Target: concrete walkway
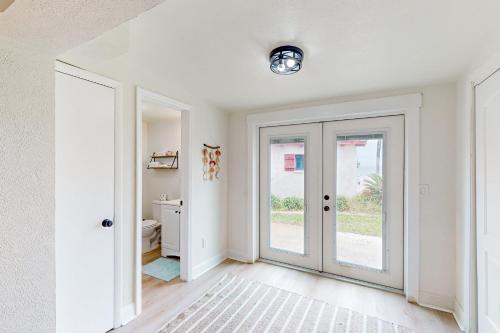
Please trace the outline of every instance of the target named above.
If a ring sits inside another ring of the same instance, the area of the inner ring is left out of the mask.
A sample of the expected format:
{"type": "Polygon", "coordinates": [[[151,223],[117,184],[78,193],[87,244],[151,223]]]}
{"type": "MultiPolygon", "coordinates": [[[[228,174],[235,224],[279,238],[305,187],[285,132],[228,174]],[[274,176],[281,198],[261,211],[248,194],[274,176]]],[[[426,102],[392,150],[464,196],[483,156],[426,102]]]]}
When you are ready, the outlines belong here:
{"type": "MultiPolygon", "coordinates": [[[[337,235],[337,257],[339,261],[365,266],[378,269],[382,268],[382,237],[361,235],[352,233],[339,232],[337,235]]],[[[271,247],[299,253],[304,253],[304,229],[303,225],[296,225],[277,222],[273,222],[271,226],[271,247]]]]}

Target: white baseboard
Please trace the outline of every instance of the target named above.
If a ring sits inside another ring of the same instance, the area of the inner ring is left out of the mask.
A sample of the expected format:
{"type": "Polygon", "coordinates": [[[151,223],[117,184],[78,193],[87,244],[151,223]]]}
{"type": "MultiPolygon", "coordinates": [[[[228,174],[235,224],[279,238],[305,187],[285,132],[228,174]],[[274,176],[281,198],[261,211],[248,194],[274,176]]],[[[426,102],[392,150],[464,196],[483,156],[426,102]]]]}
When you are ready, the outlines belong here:
{"type": "Polygon", "coordinates": [[[192,272],[192,279],[196,279],[222,262],[227,259],[227,255],[225,251],[223,253],[216,255],[193,267],[192,272]]]}
{"type": "Polygon", "coordinates": [[[228,258],[233,259],[233,260],[245,263],[249,263],[251,262],[247,259],[246,254],[242,253],[238,251],[233,250],[229,250],[228,253],[228,258]]]}
{"type": "Polygon", "coordinates": [[[122,307],[121,316],[122,325],[124,325],[136,318],[135,303],[131,303],[122,307]]]}
{"type": "Polygon", "coordinates": [[[418,304],[422,306],[438,310],[445,312],[452,313],[454,312],[454,298],[449,296],[423,291],[421,290],[419,294],[419,300],[418,304]]]}
{"type": "Polygon", "coordinates": [[[458,325],[462,332],[465,332],[464,310],[461,304],[456,300],[454,302],[454,310],[453,315],[458,325]]]}

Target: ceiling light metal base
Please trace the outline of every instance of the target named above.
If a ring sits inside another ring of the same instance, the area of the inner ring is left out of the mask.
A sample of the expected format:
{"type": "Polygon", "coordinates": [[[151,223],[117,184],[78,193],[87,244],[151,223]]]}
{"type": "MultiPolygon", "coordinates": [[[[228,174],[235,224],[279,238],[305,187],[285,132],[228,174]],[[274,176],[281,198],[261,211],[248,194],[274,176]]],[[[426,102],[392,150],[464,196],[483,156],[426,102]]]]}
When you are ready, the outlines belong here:
{"type": "Polygon", "coordinates": [[[281,75],[288,75],[293,74],[299,71],[302,67],[302,62],[304,54],[300,48],[293,46],[287,45],[285,46],[281,46],[271,51],[270,56],[270,69],[275,73],[281,75]]]}

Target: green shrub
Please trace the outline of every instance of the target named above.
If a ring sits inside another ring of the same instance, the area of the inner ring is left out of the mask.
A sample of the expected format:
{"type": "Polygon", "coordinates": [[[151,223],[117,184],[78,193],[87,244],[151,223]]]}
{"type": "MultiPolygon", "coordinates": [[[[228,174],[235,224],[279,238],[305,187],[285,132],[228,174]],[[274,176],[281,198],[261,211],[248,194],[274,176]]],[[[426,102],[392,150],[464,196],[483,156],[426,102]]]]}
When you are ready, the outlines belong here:
{"type": "Polygon", "coordinates": [[[349,211],[355,213],[365,213],[369,214],[376,213],[380,213],[381,209],[381,203],[374,201],[372,196],[368,193],[364,192],[364,193],[356,195],[352,197],[348,200],[349,211]]]}
{"type": "Polygon", "coordinates": [[[338,196],[336,199],[336,207],[338,211],[344,212],[349,210],[350,209],[349,205],[348,200],[345,196],[338,196]]]}
{"type": "Polygon", "coordinates": [[[304,200],[303,198],[293,197],[287,197],[283,199],[282,200],[282,204],[285,209],[290,210],[303,210],[304,208],[304,200]]]}
{"type": "Polygon", "coordinates": [[[283,205],[281,199],[277,196],[272,194],[271,197],[271,206],[273,210],[278,210],[283,208],[283,205]]]}

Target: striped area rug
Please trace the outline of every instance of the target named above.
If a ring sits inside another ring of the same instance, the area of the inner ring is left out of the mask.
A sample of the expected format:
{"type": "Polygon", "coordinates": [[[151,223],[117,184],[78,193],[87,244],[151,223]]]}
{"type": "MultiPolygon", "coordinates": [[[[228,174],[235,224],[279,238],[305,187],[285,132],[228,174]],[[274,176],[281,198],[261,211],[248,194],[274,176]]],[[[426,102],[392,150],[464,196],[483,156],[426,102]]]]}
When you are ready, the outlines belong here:
{"type": "Polygon", "coordinates": [[[231,275],[226,275],[201,298],[183,312],[166,324],[160,329],[159,333],[176,332],[255,332],[259,333],[272,332],[311,332],[358,333],[407,333],[413,331],[408,328],[349,310],[344,308],[336,307],[322,301],[305,297],[288,291],[231,275]]]}

